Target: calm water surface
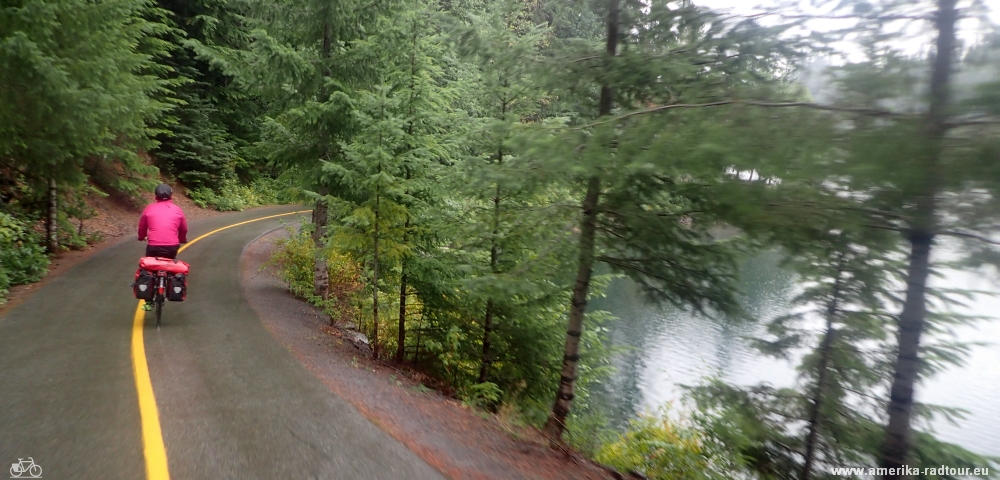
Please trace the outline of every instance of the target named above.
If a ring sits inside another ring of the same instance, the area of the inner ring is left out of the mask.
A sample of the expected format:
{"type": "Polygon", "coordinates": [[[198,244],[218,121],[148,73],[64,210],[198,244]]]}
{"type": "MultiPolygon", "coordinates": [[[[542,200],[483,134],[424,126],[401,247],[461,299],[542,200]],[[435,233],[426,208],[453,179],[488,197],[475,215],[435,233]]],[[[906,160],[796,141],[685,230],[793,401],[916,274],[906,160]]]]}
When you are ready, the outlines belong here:
{"type": "MultiPolygon", "coordinates": [[[[610,286],[606,297],[592,302],[593,308],[610,311],[620,319],[609,325],[612,344],[634,347],[614,358],[618,372],[598,392],[612,407],[612,418],[616,425],[622,425],[639,412],[652,410],[671,401],[679,403],[683,392],[679,386],[697,384],[704,376],[719,375],[731,382],[747,385],[767,382],[777,386],[792,386],[797,379],[791,363],[763,357],[749,347],[745,337],[763,334],[760,325],[711,319],[668,307],[660,307],[644,302],[634,284],[624,279],[617,279],[610,286]]],[[[943,420],[933,422],[931,426],[943,440],[957,443],[981,454],[1000,456],[1000,321],[989,321],[955,331],[959,340],[991,342],[988,346],[975,346],[965,366],[952,368],[925,382],[918,390],[918,401],[968,409],[967,417],[955,426],[943,420]]],[[[796,288],[796,276],[779,268],[780,257],[775,252],[748,261],[744,268],[743,290],[747,293],[746,308],[759,319],[766,320],[787,312],[796,288]]],[[[934,282],[937,286],[997,291],[997,285],[983,276],[953,271],[934,282]]],[[[965,313],[1000,316],[1000,297],[978,296],[965,313]]]]}

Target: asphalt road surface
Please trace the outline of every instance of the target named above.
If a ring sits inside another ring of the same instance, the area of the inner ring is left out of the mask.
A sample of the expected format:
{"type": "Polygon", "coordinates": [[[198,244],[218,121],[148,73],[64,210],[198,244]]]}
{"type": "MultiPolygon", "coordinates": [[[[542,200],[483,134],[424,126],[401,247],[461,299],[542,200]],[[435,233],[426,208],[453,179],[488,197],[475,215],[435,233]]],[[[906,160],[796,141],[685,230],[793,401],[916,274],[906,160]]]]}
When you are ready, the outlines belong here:
{"type": "MultiPolygon", "coordinates": [[[[259,221],[221,231],[195,243],[178,256],[192,265],[187,301],[165,304],[162,328],[156,329],[153,312],[146,313],[144,336],[145,350],[171,479],[442,479],[440,475],[410,451],[369,422],[343,400],[335,396],[269,335],[243,298],[239,282],[239,256],[245,245],[262,233],[301,218],[297,215],[259,221]]],[[[6,478],[11,464],[31,457],[46,479],[142,479],[147,477],[140,412],[131,355],[133,323],[137,303],[128,287],[145,245],[132,239],[107,248],[54,279],[0,319],[0,478],[6,478]]],[[[302,208],[274,207],[212,218],[192,224],[189,239],[230,224],[302,208]]]]}

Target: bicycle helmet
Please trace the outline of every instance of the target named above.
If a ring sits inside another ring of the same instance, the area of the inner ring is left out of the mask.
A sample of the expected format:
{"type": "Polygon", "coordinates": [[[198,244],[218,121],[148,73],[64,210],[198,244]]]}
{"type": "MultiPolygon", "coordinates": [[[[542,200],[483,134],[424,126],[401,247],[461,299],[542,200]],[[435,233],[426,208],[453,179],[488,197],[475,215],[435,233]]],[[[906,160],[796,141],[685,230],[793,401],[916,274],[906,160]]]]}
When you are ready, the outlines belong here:
{"type": "Polygon", "coordinates": [[[172,189],[169,185],[165,184],[159,184],[154,191],[156,200],[167,200],[171,199],[172,195],[172,189]]]}

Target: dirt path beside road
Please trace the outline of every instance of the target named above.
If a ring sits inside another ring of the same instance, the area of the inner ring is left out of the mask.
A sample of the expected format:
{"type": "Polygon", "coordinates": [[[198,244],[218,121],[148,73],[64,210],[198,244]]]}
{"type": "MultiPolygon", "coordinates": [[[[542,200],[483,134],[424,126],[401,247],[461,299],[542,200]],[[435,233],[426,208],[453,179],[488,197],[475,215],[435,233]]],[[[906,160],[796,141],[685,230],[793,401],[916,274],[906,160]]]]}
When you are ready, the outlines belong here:
{"type": "Polygon", "coordinates": [[[371,421],[401,442],[437,469],[453,479],[526,480],[549,479],[579,480],[612,478],[608,472],[577,455],[571,456],[551,448],[529,429],[506,426],[497,418],[471,409],[454,400],[422,388],[417,374],[371,360],[344,337],[340,330],[328,326],[328,320],[315,308],[291,296],[286,287],[270,268],[261,270],[274,248],[274,240],[286,234],[286,230],[275,230],[252,242],[244,251],[240,269],[244,295],[267,329],[334,393],[345,399],[371,421]]]}

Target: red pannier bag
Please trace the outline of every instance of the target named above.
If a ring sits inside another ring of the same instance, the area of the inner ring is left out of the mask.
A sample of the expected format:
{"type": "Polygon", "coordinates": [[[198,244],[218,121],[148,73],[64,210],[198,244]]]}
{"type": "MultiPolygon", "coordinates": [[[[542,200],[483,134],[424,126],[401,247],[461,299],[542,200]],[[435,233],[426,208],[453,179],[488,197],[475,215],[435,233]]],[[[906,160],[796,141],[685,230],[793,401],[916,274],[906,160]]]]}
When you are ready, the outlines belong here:
{"type": "Polygon", "coordinates": [[[178,260],[159,257],[141,257],[139,265],[140,269],[152,272],[159,271],[165,271],[171,274],[177,274],[188,275],[190,267],[188,263],[178,260]]]}
{"type": "Polygon", "coordinates": [[[190,268],[189,264],[180,260],[157,257],[142,257],[135,275],[135,281],[132,286],[137,299],[151,300],[153,295],[152,288],[155,271],[167,271],[166,299],[170,301],[182,301],[186,299],[186,281],[190,268]],[[143,283],[148,286],[148,293],[138,291],[143,283]]]}

